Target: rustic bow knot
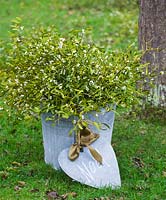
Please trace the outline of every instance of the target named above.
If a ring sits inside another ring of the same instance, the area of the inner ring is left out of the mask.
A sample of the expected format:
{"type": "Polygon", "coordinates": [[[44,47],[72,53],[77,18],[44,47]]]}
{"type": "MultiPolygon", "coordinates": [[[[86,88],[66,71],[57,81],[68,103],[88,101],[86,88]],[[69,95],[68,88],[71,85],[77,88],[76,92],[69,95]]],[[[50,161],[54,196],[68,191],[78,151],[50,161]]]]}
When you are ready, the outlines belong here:
{"type": "Polygon", "coordinates": [[[81,131],[77,133],[76,138],[76,142],[73,144],[71,146],[69,150],[69,159],[73,161],[74,160],[78,158],[79,156],[80,151],[84,148],[82,147],[87,147],[89,150],[94,159],[98,161],[101,165],[102,163],[102,158],[100,154],[92,147],[89,145],[98,139],[99,138],[99,134],[93,133],[88,128],[84,127],[81,131]]]}

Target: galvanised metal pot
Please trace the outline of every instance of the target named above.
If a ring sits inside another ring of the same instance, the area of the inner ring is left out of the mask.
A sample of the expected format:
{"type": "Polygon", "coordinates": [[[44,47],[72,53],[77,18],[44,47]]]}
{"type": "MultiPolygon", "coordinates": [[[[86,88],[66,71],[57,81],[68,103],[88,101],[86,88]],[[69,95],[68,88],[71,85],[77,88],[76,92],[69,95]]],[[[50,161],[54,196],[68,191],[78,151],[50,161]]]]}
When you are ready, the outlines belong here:
{"type": "MultiPolygon", "coordinates": [[[[54,125],[54,121],[47,121],[46,119],[51,116],[48,112],[43,114],[42,115],[42,131],[43,135],[44,153],[45,162],[48,164],[53,165],[51,166],[55,169],[60,169],[60,167],[58,161],[58,157],[61,151],[65,149],[70,147],[74,142],[74,134],[71,136],[69,136],[69,131],[73,128],[73,124],[72,122],[75,118],[76,117],[71,117],[68,119],[62,119],[58,120],[54,125]]],[[[111,128],[104,130],[99,130],[94,126],[90,125],[89,128],[95,133],[99,133],[101,138],[105,139],[107,143],[110,142],[111,144],[113,126],[114,122],[114,112],[112,111],[107,112],[105,109],[101,109],[101,112],[91,112],[85,115],[85,119],[87,119],[98,122],[105,123],[111,128]]]]}

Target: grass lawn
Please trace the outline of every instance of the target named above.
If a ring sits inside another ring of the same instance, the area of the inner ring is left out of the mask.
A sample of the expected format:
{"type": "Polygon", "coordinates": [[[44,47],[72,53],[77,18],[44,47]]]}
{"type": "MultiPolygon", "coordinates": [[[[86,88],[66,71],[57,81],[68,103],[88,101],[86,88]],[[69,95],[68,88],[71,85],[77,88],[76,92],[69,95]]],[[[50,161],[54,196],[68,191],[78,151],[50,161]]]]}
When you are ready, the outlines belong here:
{"type": "Polygon", "coordinates": [[[3,109],[0,113],[0,164],[0,200],[13,200],[17,199],[21,200],[25,199],[28,200],[32,199],[36,200],[48,199],[47,192],[50,191],[56,191],[60,195],[72,192],[76,193],[77,197],[67,197],[70,199],[87,200],[102,197],[119,200],[145,200],[166,200],[166,155],[165,151],[166,141],[166,125],[161,124],[159,120],[154,122],[139,120],[126,119],[121,116],[116,116],[115,124],[113,134],[113,144],[118,160],[121,174],[122,184],[121,188],[113,191],[109,188],[105,189],[95,189],[73,181],[61,171],[56,171],[44,163],[44,155],[42,142],[41,125],[40,121],[30,119],[28,120],[17,121],[15,116],[8,118],[3,109]]]}
{"type": "MultiPolygon", "coordinates": [[[[49,191],[56,191],[60,196],[69,192],[68,199],[88,200],[102,197],[101,200],[105,199],[118,200],[166,200],[166,124],[162,123],[159,118],[154,121],[147,120],[129,119],[122,116],[116,116],[115,124],[113,134],[113,146],[115,150],[119,164],[122,182],[122,188],[112,191],[111,188],[103,189],[95,189],[73,181],[61,171],[56,171],[44,163],[44,157],[41,128],[41,122],[35,119],[17,120],[15,113],[9,119],[5,110],[1,109],[2,105],[0,105],[0,200],[38,200],[49,199],[48,195],[49,191]],[[74,193],[70,192],[76,192],[76,197],[72,197],[74,193]]],[[[134,42],[137,46],[137,35],[138,29],[137,25],[138,15],[138,8],[133,5],[124,7],[123,1],[93,0],[84,0],[80,1],[64,0],[21,0],[1,0],[0,25],[0,35],[2,40],[8,40],[11,20],[20,16],[23,20],[23,25],[30,30],[32,26],[40,24],[47,25],[55,24],[59,30],[65,34],[71,29],[92,28],[92,33],[93,39],[97,44],[106,48],[118,49],[121,48],[125,49],[128,45],[134,42]]]]}
{"type": "Polygon", "coordinates": [[[114,48],[124,48],[130,44],[137,41],[137,18],[138,11],[137,6],[134,10],[133,8],[127,9],[123,7],[121,11],[116,7],[111,4],[111,1],[105,0],[85,0],[81,1],[65,0],[26,0],[22,1],[18,0],[7,1],[5,0],[1,0],[0,15],[0,35],[2,39],[8,39],[10,26],[13,19],[17,17],[21,17],[23,21],[23,25],[27,28],[41,24],[45,26],[54,24],[58,30],[65,34],[67,32],[72,29],[92,28],[93,40],[97,43],[104,47],[114,48]]]}

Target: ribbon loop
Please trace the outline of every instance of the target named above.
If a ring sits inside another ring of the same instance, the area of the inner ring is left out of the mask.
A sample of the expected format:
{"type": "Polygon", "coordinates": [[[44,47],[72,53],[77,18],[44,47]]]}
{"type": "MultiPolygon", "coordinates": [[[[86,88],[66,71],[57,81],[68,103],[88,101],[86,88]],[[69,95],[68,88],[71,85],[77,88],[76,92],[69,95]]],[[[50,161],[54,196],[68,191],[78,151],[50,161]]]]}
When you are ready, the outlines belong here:
{"type": "Polygon", "coordinates": [[[85,127],[81,130],[80,131],[76,136],[76,143],[72,144],[69,150],[69,159],[73,161],[79,157],[80,150],[84,147],[87,147],[89,150],[94,159],[98,161],[101,165],[102,163],[102,157],[94,148],[90,146],[90,144],[97,140],[99,138],[99,134],[98,134],[91,132],[91,130],[86,127],[85,127]]]}

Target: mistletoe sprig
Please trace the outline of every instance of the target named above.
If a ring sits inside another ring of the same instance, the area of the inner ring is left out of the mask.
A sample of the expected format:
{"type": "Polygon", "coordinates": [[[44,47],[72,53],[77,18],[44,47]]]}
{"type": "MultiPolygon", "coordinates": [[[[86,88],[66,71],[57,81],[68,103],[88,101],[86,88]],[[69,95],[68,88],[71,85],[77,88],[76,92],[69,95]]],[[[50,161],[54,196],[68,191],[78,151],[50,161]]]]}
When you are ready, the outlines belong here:
{"type": "MultiPolygon", "coordinates": [[[[100,111],[101,108],[105,108],[112,111],[112,105],[116,104],[124,107],[130,107],[140,102],[140,98],[143,94],[141,87],[137,88],[137,82],[141,79],[144,66],[140,63],[141,56],[140,52],[133,51],[131,46],[126,51],[108,52],[96,46],[93,42],[89,40],[88,34],[86,30],[82,30],[78,31],[74,30],[65,35],[60,34],[53,26],[45,28],[43,27],[36,27],[29,31],[24,30],[19,19],[13,22],[10,42],[7,46],[5,53],[5,69],[2,69],[6,75],[6,80],[3,84],[3,94],[6,90],[5,98],[8,105],[15,108],[23,115],[31,115],[35,113],[39,114],[48,112],[59,118],[68,118],[72,116],[76,116],[81,120],[81,116],[91,111],[100,111]]],[[[80,126],[80,121],[77,125],[80,126]]]]}

